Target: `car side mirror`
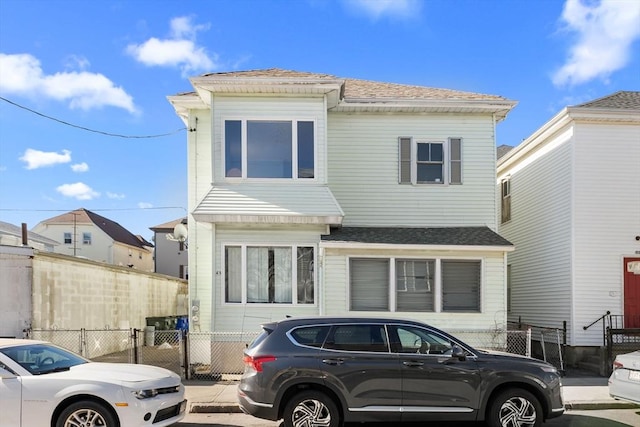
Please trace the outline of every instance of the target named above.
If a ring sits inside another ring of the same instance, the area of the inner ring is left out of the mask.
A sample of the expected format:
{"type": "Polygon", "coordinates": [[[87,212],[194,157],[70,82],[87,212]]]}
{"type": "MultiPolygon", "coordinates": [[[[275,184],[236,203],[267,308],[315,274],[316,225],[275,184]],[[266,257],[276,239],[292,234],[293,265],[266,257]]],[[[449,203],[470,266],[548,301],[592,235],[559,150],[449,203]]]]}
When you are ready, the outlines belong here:
{"type": "Polygon", "coordinates": [[[3,379],[10,379],[18,377],[13,373],[1,367],[0,368],[0,378],[3,379]]]}
{"type": "Polygon", "coordinates": [[[452,358],[456,358],[460,361],[465,361],[466,359],[466,355],[464,351],[460,346],[454,345],[452,348],[452,352],[451,356],[452,358]]]}

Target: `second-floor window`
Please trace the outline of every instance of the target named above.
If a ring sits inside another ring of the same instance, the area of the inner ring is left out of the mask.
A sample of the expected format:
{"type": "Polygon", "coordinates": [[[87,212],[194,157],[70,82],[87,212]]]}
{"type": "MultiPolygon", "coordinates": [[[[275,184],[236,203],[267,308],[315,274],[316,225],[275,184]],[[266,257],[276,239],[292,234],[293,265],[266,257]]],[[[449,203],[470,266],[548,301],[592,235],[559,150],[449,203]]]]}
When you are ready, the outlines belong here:
{"type": "Polygon", "coordinates": [[[511,217],[511,199],[510,192],[511,194],[510,188],[511,186],[509,178],[502,180],[501,185],[501,222],[504,223],[510,221],[511,217]]]}
{"type": "Polygon", "coordinates": [[[431,140],[425,140],[409,137],[400,137],[399,142],[399,183],[404,184],[462,184],[462,138],[449,138],[445,141],[431,140]]]}
{"type": "Polygon", "coordinates": [[[296,179],[315,178],[315,148],[314,121],[288,120],[225,120],[224,127],[224,142],[225,176],[229,178],[283,178],[296,179]]]}
{"type": "Polygon", "coordinates": [[[72,244],[72,233],[68,232],[65,232],[63,236],[64,242],[64,244],[72,244]]]}
{"type": "Polygon", "coordinates": [[[83,232],[83,244],[86,245],[91,245],[92,241],[90,232],[83,232]]]}

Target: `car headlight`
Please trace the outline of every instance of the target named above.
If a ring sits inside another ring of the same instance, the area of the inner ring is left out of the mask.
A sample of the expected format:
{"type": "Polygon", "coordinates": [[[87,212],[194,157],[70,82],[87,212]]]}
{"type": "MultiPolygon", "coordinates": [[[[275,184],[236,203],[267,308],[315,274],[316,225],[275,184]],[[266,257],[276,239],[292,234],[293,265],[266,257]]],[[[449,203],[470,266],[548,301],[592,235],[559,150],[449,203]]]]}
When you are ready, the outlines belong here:
{"type": "Polygon", "coordinates": [[[148,389],[144,390],[137,390],[133,392],[134,396],[139,399],[143,399],[152,398],[158,395],[158,391],[155,389],[148,389]]]}
{"type": "Polygon", "coordinates": [[[544,372],[551,373],[557,373],[558,371],[556,367],[552,366],[541,366],[541,368],[544,372]]]}

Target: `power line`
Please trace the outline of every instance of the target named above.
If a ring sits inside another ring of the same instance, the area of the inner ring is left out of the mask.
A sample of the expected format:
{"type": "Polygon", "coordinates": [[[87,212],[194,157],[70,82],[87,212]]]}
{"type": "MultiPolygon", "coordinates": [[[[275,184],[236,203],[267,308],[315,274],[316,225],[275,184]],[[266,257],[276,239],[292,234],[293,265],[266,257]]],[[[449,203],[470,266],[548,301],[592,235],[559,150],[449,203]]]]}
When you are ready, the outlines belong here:
{"type": "MultiPolygon", "coordinates": [[[[183,209],[186,213],[186,208],[179,206],[165,206],[163,207],[147,207],[125,208],[103,208],[91,209],[89,210],[99,212],[110,211],[124,211],[147,210],[177,209],[183,209]]],[[[7,208],[0,208],[0,211],[13,212],[70,212],[70,209],[29,209],[7,208]]],[[[76,211],[72,210],[71,212],[76,211]]]]}
{"type": "Polygon", "coordinates": [[[106,132],[92,129],[67,122],[44,114],[24,106],[16,103],[10,100],[0,96],[0,100],[2,100],[12,105],[53,121],[72,127],[91,132],[113,137],[125,138],[130,139],[143,139],[163,137],[173,135],[179,132],[186,130],[186,127],[181,128],[169,133],[154,135],[139,136],[131,135],[125,135],[106,132]]]}

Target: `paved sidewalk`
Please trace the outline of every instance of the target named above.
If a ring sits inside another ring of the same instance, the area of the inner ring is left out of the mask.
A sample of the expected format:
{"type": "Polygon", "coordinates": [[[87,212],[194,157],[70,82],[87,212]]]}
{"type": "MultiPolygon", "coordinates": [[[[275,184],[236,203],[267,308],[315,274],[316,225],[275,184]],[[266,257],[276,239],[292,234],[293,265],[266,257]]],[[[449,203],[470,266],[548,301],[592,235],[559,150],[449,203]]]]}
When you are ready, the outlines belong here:
{"type": "MultiPolygon", "coordinates": [[[[608,395],[608,378],[592,376],[563,377],[563,397],[566,410],[616,409],[636,408],[638,406],[625,402],[615,400],[608,395]]],[[[184,380],[186,388],[186,397],[188,401],[189,412],[198,413],[227,413],[240,412],[237,401],[236,389],[238,382],[230,380],[214,382],[184,380]]]]}

